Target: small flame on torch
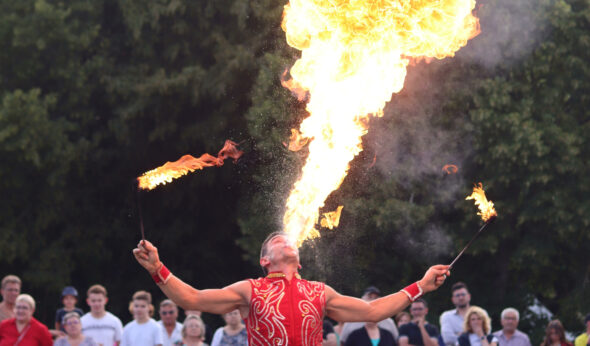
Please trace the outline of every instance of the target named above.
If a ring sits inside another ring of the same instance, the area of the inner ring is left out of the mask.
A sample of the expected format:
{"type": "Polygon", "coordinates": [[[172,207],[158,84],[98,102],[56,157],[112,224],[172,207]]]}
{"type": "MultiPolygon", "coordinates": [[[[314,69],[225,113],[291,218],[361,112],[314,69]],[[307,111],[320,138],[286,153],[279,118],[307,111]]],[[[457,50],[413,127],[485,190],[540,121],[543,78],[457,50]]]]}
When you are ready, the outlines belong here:
{"type": "Polygon", "coordinates": [[[498,212],[494,209],[494,205],[492,201],[488,201],[484,192],[481,181],[479,184],[474,185],[473,192],[470,196],[466,197],[466,200],[474,200],[476,207],[477,205],[480,211],[476,214],[481,216],[483,221],[486,222],[491,219],[496,217],[498,212]]]}
{"type": "Polygon", "coordinates": [[[200,157],[196,158],[190,155],[185,155],[175,162],[167,162],[163,165],[155,169],[146,172],[137,178],[139,188],[142,189],[152,190],[159,185],[168,183],[175,179],[194,171],[203,169],[205,167],[218,166],[222,166],[226,158],[231,158],[235,161],[244,153],[236,148],[238,144],[230,140],[226,140],[225,144],[216,157],[206,153],[200,157]]]}

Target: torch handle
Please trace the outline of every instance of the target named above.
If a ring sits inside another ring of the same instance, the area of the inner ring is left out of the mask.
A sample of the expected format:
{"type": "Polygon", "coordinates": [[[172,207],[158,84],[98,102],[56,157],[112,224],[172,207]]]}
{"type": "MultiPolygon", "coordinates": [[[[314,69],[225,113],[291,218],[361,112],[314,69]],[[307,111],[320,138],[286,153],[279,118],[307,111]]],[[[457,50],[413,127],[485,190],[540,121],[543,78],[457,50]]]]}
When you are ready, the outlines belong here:
{"type": "Polygon", "coordinates": [[[494,221],[496,217],[495,216],[488,219],[488,220],[471,239],[467,244],[462,250],[449,265],[449,270],[451,269],[458,260],[464,253],[472,244],[478,237],[487,226],[494,221]]]}

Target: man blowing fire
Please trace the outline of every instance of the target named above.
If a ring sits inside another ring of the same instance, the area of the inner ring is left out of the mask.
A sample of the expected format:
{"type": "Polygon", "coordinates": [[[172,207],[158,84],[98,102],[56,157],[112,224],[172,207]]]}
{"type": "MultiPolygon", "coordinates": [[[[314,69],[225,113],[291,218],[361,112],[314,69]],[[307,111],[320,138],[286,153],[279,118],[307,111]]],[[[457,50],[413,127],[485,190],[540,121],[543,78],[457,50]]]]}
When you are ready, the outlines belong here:
{"type": "Polygon", "coordinates": [[[265,345],[315,346],[322,345],[322,334],[323,318],[327,316],[336,321],[351,322],[377,322],[396,314],[425,293],[435,290],[442,285],[445,279],[444,273],[448,275],[448,265],[436,265],[429,268],[422,279],[397,292],[369,302],[357,298],[341,295],[325,283],[303,280],[298,273],[300,266],[299,252],[296,246],[288,241],[287,234],[276,231],[268,236],[261,246],[260,264],[268,275],[263,278],[243,280],[220,289],[197,290],[170,273],[159,259],[157,248],[147,241],[141,241],[133,252],[136,259],[151,275],[165,295],[186,310],[198,310],[216,314],[223,314],[238,309],[246,323],[249,344],[254,346],[265,345]]]}

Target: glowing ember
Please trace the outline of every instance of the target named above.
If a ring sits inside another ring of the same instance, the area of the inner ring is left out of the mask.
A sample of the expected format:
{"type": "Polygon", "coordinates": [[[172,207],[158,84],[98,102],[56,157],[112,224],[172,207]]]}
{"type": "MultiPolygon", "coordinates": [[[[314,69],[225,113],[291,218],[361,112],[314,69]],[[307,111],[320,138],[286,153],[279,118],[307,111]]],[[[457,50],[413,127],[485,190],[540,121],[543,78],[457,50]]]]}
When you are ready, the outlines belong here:
{"type": "Polygon", "coordinates": [[[466,197],[466,200],[474,200],[477,207],[478,205],[479,211],[477,215],[481,215],[483,221],[486,222],[493,217],[498,216],[494,208],[492,201],[488,201],[485,195],[485,192],[482,187],[482,183],[478,183],[480,184],[474,186],[473,192],[470,196],[466,197]]]}
{"type": "Polygon", "coordinates": [[[332,229],[336,227],[338,227],[342,209],[343,209],[343,206],[338,206],[338,207],[335,211],[329,212],[323,214],[321,219],[320,222],[321,227],[332,229]]]}
{"type": "Polygon", "coordinates": [[[442,170],[448,174],[456,174],[458,171],[458,169],[456,165],[451,164],[447,164],[443,166],[442,170]]]}
{"type": "Polygon", "coordinates": [[[407,67],[411,60],[432,57],[441,59],[452,55],[479,32],[478,19],[472,15],[476,0],[423,0],[419,1],[383,0],[292,0],[285,6],[282,26],[286,33],[287,43],[301,51],[301,57],[290,70],[292,80],[282,82],[302,99],[308,98],[307,110],[311,115],[302,122],[299,129],[303,138],[310,138],[309,153],[301,177],[295,184],[287,201],[283,222],[285,230],[298,245],[310,236],[319,234],[314,228],[319,216],[319,211],[328,195],[340,185],[347,173],[350,161],[362,150],[361,138],[367,131],[367,119],[370,114],[380,116],[392,94],[402,89],[407,67]]]}
{"type": "Polygon", "coordinates": [[[236,148],[237,144],[227,139],[225,144],[216,157],[209,154],[204,154],[200,157],[196,158],[190,155],[185,155],[175,162],[166,162],[164,165],[149,171],[137,178],[139,188],[151,190],[159,185],[168,183],[175,179],[194,171],[203,169],[204,167],[219,166],[223,165],[224,161],[228,157],[236,160],[244,153],[236,148]]]}

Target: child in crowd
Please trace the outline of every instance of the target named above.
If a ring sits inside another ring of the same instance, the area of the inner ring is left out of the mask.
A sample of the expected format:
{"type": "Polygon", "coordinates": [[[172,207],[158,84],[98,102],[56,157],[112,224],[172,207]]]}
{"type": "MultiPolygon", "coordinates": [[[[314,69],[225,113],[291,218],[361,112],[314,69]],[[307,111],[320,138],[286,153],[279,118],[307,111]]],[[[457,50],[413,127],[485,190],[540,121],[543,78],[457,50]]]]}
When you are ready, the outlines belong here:
{"type": "Polygon", "coordinates": [[[161,329],[158,323],[150,317],[155,309],[151,303],[151,293],[144,291],[136,291],[133,296],[130,309],[133,315],[134,320],[126,325],[123,330],[121,346],[162,346],[163,342],[161,329]]]}
{"type": "Polygon", "coordinates": [[[61,299],[63,307],[56,311],[55,324],[55,329],[65,333],[65,329],[61,322],[63,318],[67,313],[72,312],[76,312],[81,318],[84,314],[82,310],[76,306],[78,298],[78,293],[76,289],[72,286],[67,286],[62,290],[61,299]]]}

